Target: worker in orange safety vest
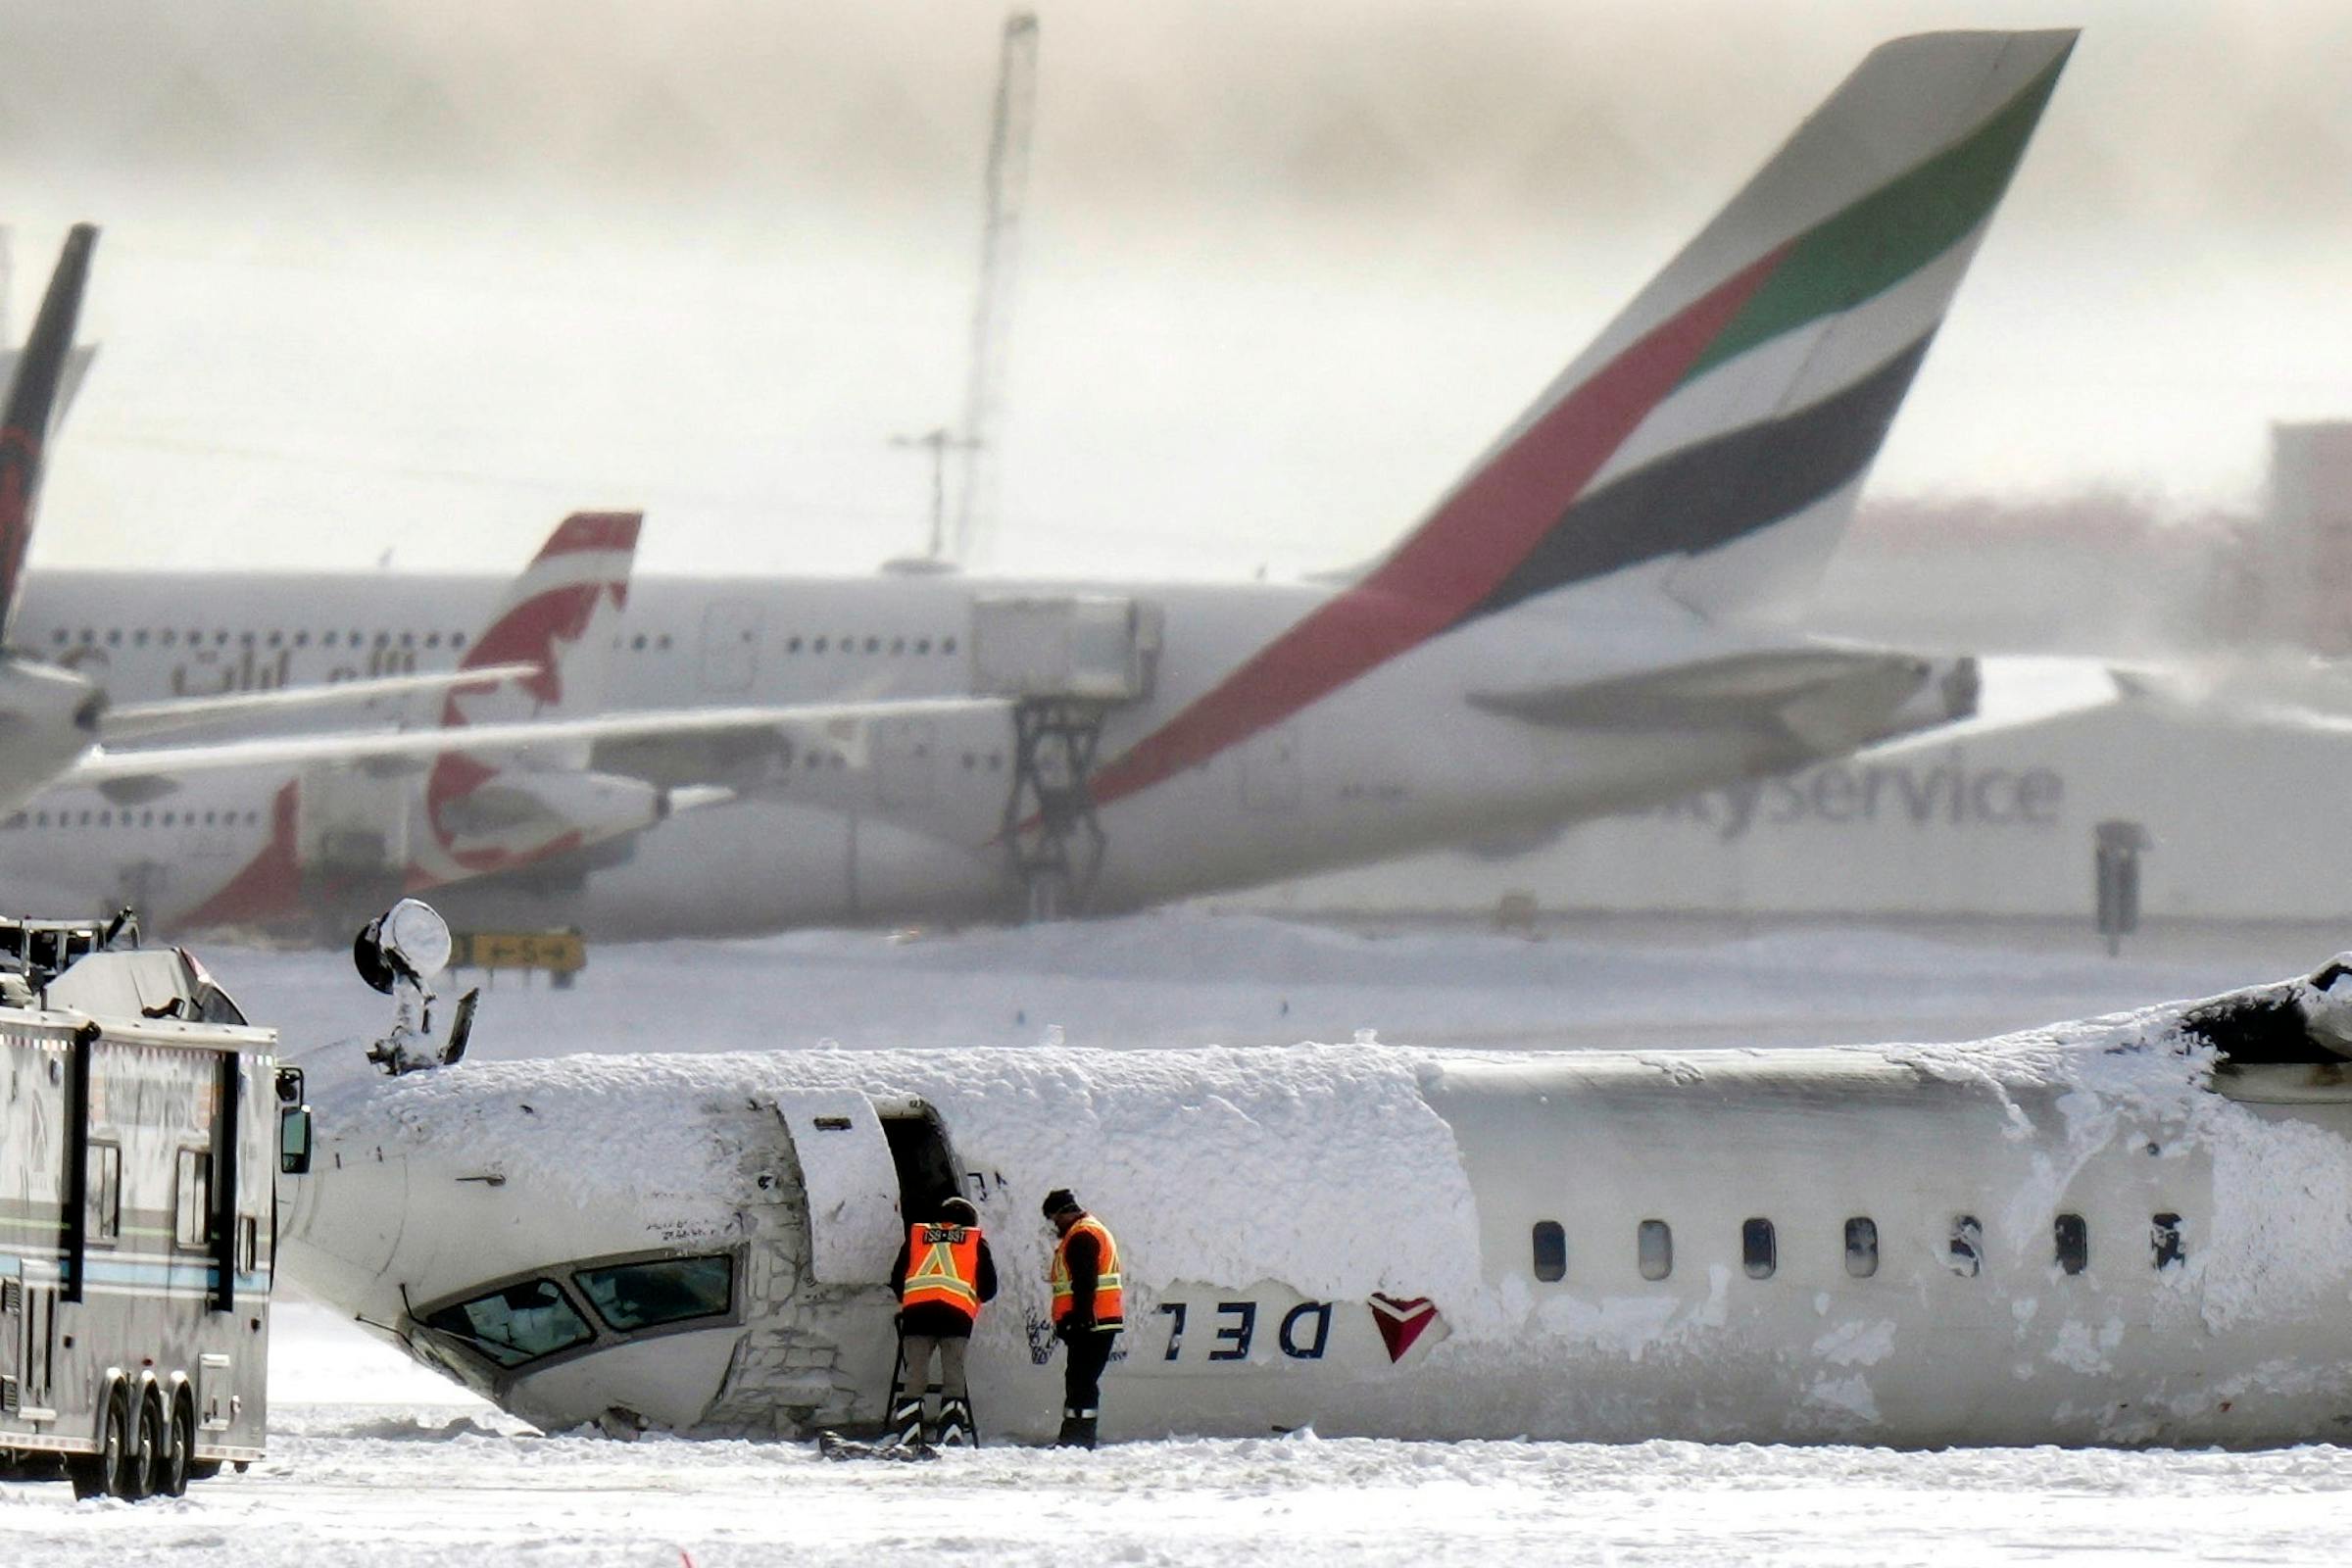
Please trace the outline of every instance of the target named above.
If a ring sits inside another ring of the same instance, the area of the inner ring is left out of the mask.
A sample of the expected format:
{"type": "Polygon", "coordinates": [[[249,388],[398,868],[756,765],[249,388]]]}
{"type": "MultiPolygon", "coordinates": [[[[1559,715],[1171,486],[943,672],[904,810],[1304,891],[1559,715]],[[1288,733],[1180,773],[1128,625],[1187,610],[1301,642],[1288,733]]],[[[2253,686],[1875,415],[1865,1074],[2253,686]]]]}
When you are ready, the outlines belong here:
{"type": "Polygon", "coordinates": [[[983,1304],[995,1297],[998,1286],[996,1268],[973,1203],[954,1197],[940,1203],[935,1220],[912,1224],[895,1261],[890,1281],[899,1298],[904,1370],[890,1418],[894,1440],[911,1446],[930,1438],[942,1446],[976,1445],[977,1435],[969,1400],[966,1368],[969,1340],[983,1304]],[[936,1419],[926,1426],[924,1404],[934,1357],[938,1363],[941,1397],[936,1419]]]}
{"type": "Polygon", "coordinates": [[[1057,1233],[1050,1275],[1053,1332],[1067,1348],[1063,1418],[1055,1446],[1096,1446],[1100,1408],[1100,1381],[1123,1322],[1123,1288],[1118,1248],[1108,1229],[1081,1206],[1068,1189],[1056,1188],[1044,1199],[1043,1211],[1057,1233]]]}

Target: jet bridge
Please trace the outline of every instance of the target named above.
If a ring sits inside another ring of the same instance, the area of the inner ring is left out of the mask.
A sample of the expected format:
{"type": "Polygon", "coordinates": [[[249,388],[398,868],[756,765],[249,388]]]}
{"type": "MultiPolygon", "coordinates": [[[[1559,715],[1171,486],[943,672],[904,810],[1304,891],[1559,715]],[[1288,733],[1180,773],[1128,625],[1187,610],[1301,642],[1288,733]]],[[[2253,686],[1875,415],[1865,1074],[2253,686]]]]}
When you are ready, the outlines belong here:
{"type": "Polygon", "coordinates": [[[1104,717],[1113,709],[1151,696],[1161,647],[1162,615],[1158,606],[1127,596],[1070,594],[993,597],[975,600],[970,643],[974,694],[1009,698],[1015,703],[1013,767],[1001,833],[1022,893],[1026,917],[1051,920],[1085,907],[1107,845],[1097,819],[1090,786],[1104,717]]]}

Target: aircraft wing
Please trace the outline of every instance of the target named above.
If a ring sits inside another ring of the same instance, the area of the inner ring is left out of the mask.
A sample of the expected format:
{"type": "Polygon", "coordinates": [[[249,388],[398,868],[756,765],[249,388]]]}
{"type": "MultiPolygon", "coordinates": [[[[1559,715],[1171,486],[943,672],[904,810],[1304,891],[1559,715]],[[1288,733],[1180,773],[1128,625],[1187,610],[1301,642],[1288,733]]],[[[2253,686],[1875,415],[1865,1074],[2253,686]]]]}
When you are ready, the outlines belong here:
{"type": "Polygon", "coordinates": [[[99,714],[98,731],[101,744],[139,740],[207,724],[290,717],[332,707],[361,705],[379,699],[483,688],[506,681],[527,679],[541,674],[541,666],[529,662],[467,669],[350,680],[326,684],[113,706],[99,714]]]}
{"type": "Polygon", "coordinates": [[[426,771],[443,755],[502,755],[528,761],[533,752],[553,752],[564,767],[576,766],[577,746],[589,745],[601,771],[615,771],[614,761],[634,760],[639,770],[676,772],[676,760],[705,756],[715,742],[732,742],[735,751],[781,750],[814,741],[848,749],[861,745],[867,725],[885,719],[960,718],[990,712],[1010,716],[1011,703],[997,699],[880,699],[858,702],[614,712],[572,719],[469,725],[459,732],[443,728],[325,734],[123,751],[90,750],[58,781],[65,786],[96,786],[117,794],[166,788],[184,775],[232,769],[350,763],[383,774],[426,771]]]}

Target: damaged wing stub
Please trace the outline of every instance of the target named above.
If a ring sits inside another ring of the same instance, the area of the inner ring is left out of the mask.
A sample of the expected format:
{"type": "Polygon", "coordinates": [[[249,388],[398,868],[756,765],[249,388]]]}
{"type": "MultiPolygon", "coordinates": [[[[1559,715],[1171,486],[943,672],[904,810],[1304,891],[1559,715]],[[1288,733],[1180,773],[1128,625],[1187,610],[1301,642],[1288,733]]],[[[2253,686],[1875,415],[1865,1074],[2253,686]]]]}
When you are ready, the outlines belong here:
{"type": "Polygon", "coordinates": [[[2181,1035],[2211,1047],[2218,1055],[2212,1073],[2214,1090],[2238,1101],[2285,1103],[2321,1101],[2352,1101],[2352,954],[2339,955],[2310,975],[2236,992],[2189,1006],[2180,1015],[2181,1035]]]}
{"type": "Polygon", "coordinates": [[[454,947],[446,921],[428,904],[406,898],[359,931],[353,949],[355,967],[369,987],[396,999],[392,1028],[368,1051],[367,1057],[392,1076],[454,1064],[466,1052],[479,992],[471,989],[459,1000],[457,1016],[445,1041],[431,1039],[431,978],[446,969],[454,947]]]}

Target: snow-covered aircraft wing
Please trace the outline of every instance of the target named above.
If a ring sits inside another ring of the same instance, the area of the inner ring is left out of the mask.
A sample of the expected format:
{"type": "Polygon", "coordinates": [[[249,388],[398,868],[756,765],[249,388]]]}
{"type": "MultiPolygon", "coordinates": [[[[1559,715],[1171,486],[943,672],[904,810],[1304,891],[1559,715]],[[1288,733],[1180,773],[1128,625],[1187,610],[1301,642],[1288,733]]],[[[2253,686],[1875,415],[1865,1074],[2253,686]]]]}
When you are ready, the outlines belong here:
{"type": "Polygon", "coordinates": [[[348,680],[317,685],[176,699],[109,707],[98,717],[101,744],[139,740],[211,724],[290,718],[323,709],[364,705],[372,701],[461,690],[484,689],[502,682],[534,678],[542,672],[540,664],[516,662],[488,667],[348,680]]]}
{"type": "Polygon", "coordinates": [[[471,724],[459,733],[444,728],[327,734],[111,752],[95,748],[76,763],[60,783],[109,788],[165,786],[184,775],[229,769],[351,762],[385,774],[424,770],[445,754],[498,754],[528,761],[534,753],[551,753],[559,766],[575,766],[578,746],[596,747],[599,769],[609,771],[613,757],[632,757],[651,769],[672,755],[701,756],[714,737],[778,748],[814,741],[840,746],[858,745],[866,725],[883,719],[966,717],[991,711],[1010,717],[1011,703],[995,699],[907,699],[780,706],[614,712],[565,720],[471,724]]]}

